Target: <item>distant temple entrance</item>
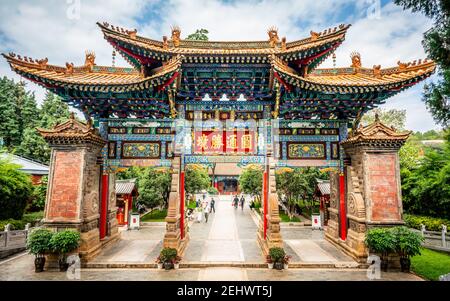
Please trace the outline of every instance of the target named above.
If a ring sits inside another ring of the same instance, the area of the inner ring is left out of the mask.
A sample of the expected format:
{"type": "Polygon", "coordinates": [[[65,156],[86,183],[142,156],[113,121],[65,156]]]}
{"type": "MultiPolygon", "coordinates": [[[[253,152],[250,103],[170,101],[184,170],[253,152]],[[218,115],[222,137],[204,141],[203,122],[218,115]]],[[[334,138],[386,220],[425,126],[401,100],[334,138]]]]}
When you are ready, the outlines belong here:
{"type": "MultiPolygon", "coordinates": [[[[199,163],[209,167],[229,162],[240,168],[250,164],[262,165],[264,172],[262,193],[263,215],[256,238],[264,254],[272,247],[282,247],[275,176],[276,168],[310,166],[327,168],[331,171],[329,213],[326,238],[359,261],[368,256],[363,240],[368,227],[402,224],[402,208],[397,152],[410,133],[399,133],[377,121],[366,129],[358,126],[363,114],[383,103],[390,97],[430,76],[436,67],[433,61],[399,62],[392,68],[364,67],[359,53],[352,53],[350,65],[338,68],[317,68],[343,42],[350,25],[343,25],[320,32],[311,31],[310,37],[295,41],[280,38],[276,29],[271,27],[266,41],[222,42],[182,40],[180,28],[173,28],[171,37],[155,40],[139,36],[136,30],[128,30],[105,23],[98,24],[106,40],[132,67],[97,66],[94,53],[87,52],[84,64],[76,66],[69,61],[63,66],[50,65],[47,58],[36,60],[11,53],[3,55],[15,72],[59,95],[69,104],[84,113],[88,124],[81,123],[74,118],[50,130],[39,129],[52,148],[45,220],[46,226],[54,229],[74,228],[81,232],[82,242],[80,250],[83,260],[89,260],[105,245],[118,237],[115,174],[119,170],[133,166],[163,166],[172,169],[172,179],[164,247],[177,248],[182,254],[190,238],[185,219],[186,202],[184,187],[185,165],[199,163]]],[[[222,184],[224,194],[236,189],[234,175],[228,170],[213,175],[216,185],[222,184]]]]}

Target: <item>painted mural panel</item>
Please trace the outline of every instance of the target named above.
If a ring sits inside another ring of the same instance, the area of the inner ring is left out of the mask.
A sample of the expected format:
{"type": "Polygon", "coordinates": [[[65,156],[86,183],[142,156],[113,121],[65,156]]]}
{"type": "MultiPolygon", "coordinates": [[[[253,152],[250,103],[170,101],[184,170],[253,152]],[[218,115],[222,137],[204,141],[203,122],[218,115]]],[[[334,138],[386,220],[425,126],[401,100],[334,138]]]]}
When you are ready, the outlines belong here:
{"type": "Polygon", "coordinates": [[[159,142],[123,142],[122,147],[122,157],[130,159],[151,158],[160,158],[161,154],[161,146],[159,142]]]}
{"type": "Polygon", "coordinates": [[[287,155],[288,159],[326,159],[326,143],[302,143],[290,142],[287,146],[287,155]]]}

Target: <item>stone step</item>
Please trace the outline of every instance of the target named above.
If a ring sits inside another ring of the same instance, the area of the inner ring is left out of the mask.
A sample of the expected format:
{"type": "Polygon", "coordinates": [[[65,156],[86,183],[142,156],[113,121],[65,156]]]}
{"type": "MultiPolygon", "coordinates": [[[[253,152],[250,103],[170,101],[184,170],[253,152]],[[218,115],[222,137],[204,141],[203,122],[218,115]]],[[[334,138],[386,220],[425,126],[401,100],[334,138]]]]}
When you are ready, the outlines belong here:
{"type": "MultiPolygon", "coordinates": [[[[328,269],[366,269],[369,265],[353,262],[293,262],[289,264],[289,268],[328,269]]],[[[267,268],[267,264],[260,262],[180,262],[180,268],[202,268],[219,267],[242,268],[267,268]]],[[[89,262],[82,265],[82,268],[93,269],[128,269],[132,268],[141,269],[157,269],[157,263],[131,262],[89,262]]]]}

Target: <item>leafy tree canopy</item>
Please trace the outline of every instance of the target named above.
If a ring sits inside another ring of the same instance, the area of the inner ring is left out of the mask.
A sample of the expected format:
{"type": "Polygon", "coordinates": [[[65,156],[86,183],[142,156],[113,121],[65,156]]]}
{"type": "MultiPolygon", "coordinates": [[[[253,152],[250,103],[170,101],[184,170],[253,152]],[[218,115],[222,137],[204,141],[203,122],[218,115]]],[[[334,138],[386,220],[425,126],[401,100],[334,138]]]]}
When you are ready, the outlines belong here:
{"type": "Polygon", "coordinates": [[[209,39],[208,37],[209,31],[205,29],[197,29],[195,33],[190,34],[186,39],[187,40],[193,40],[204,41],[208,41],[209,39]]]}
{"type": "Polygon", "coordinates": [[[450,25],[450,1],[446,0],[394,0],[394,3],[401,6],[405,9],[410,9],[414,12],[421,12],[433,20],[433,27],[424,34],[423,45],[428,56],[436,62],[439,67],[438,72],[440,79],[436,82],[426,86],[424,92],[423,99],[436,122],[446,127],[449,127],[450,117],[450,25]]]}
{"type": "Polygon", "coordinates": [[[392,109],[388,110],[384,109],[376,108],[363,116],[361,120],[361,124],[365,126],[369,125],[375,121],[375,115],[378,114],[381,122],[388,126],[393,127],[400,131],[405,129],[406,119],[406,110],[402,110],[392,109]]]}
{"type": "Polygon", "coordinates": [[[185,175],[185,190],[187,195],[191,196],[202,191],[203,190],[207,190],[211,185],[211,179],[208,173],[208,170],[204,166],[196,164],[190,164],[186,166],[185,175]]]}

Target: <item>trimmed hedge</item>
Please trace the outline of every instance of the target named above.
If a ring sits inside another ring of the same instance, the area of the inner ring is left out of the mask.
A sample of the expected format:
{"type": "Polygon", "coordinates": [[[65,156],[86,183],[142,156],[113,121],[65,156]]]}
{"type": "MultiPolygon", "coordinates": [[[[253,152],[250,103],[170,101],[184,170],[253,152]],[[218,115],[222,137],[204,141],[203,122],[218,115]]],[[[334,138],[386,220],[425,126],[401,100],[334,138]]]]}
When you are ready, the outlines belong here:
{"type": "Polygon", "coordinates": [[[450,221],[445,219],[436,218],[424,216],[419,216],[415,215],[405,214],[404,216],[404,220],[406,224],[407,227],[416,229],[421,230],[421,224],[425,224],[426,230],[431,231],[441,231],[442,229],[442,224],[447,225],[445,226],[450,227],[450,221]]]}
{"type": "Polygon", "coordinates": [[[8,219],[6,220],[0,220],[0,232],[4,230],[4,228],[7,224],[11,224],[11,230],[21,230],[25,229],[26,224],[30,222],[31,226],[35,226],[43,217],[43,211],[39,211],[41,212],[36,212],[24,214],[21,220],[8,219]]]}

